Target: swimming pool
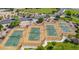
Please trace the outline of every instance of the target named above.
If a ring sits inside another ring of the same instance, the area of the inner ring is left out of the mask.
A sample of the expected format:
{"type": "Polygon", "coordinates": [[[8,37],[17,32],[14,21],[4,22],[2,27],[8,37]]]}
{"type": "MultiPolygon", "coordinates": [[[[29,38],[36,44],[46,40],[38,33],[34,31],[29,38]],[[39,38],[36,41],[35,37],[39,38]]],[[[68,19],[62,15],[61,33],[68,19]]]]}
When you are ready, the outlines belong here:
{"type": "Polygon", "coordinates": [[[22,32],[22,30],[17,30],[19,31],[12,32],[14,33],[10,36],[8,40],[5,44],[5,46],[17,46],[22,35],[23,30],[22,32]]]}
{"type": "Polygon", "coordinates": [[[47,35],[50,36],[57,36],[57,34],[56,30],[53,25],[46,25],[47,35]]]}
{"type": "Polygon", "coordinates": [[[60,25],[63,31],[66,32],[70,32],[70,30],[68,26],[64,23],[60,23],[60,25]]]}
{"type": "Polygon", "coordinates": [[[29,40],[39,40],[40,38],[40,28],[31,28],[31,31],[29,35],[29,40]]]}

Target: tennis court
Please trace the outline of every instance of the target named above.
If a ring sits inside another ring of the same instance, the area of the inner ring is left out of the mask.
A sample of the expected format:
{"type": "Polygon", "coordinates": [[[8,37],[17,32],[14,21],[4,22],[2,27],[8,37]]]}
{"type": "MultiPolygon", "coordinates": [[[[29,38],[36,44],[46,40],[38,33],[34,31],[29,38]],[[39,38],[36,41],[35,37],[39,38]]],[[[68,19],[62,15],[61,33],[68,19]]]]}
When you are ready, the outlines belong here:
{"type": "Polygon", "coordinates": [[[5,46],[17,46],[19,42],[22,35],[23,30],[22,32],[22,30],[18,30],[14,32],[13,32],[11,36],[10,36],[8,40],[5,44],[5,46]]]}
{"type": "Polygon", "coordinates": [[[50,36],[57,36],[57,34],[56,30],[53,25],[46,25],[47,35],[50,36]]]}
{"type": "Polygon", "coordinates": [[[61,29],[65,32],[70,32],[70,30],[68,26],[67,27],[66,23],[60,23],[60,25],[61,29]]]}
{"type": "Polygon", "coordinates": [[[39,40],[40,38],[40,28],[32,28],[30,33],[29,36],[29,40],[39,40]]]}

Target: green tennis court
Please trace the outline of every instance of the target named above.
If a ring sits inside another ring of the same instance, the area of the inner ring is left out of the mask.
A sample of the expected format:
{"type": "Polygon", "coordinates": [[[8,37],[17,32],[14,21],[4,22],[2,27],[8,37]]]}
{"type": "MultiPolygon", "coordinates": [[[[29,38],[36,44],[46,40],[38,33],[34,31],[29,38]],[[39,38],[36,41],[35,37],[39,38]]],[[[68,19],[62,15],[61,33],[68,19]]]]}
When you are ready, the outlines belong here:
{"type": "Polygon", "coordinates": [[[53,25],[46,25],[47,35],[50,36],[57,36],[57,34],[56,30],[53,25]]]}
{"type": "Polygon", "coordinates": [[[64,23],[60,23],[60,26],[64,32],[70,32],[70,30],[68,26],[64,23]]]}
{"type": "Polygon", "coordinates": [[[40,38],[40,28],[31,28],[31,31],[29,35],[29,40],[39,40],[40,38]]]}
{"type": "Polygon", "coordinates": [[[8,40],[5,44],[5,46],[17,46],[22,35],[23,30],[22,32],[22,30],[17,30],[19,31],[12,32],[14,33],[10,36],[8,40]]]}

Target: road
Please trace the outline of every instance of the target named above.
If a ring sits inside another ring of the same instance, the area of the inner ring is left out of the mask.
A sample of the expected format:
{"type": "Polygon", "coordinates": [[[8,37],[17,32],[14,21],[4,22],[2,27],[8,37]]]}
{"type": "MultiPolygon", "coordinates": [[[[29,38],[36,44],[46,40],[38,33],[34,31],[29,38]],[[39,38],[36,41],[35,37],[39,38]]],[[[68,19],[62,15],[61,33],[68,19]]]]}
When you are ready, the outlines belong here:
{"type": "Polygon", "coordinates": [[[67,10],[71,8],[60,8],[60,10],[51,16],[55,17],[57,15],[62,15],[66,9],[67,10]]]}
{"type": "MultiPolygon", "coordinates": [[[[12,22],[16,20],[6,19],[5,20],[1,20],[0,23],[1,24],[7,24],[12,22]]],[[[25,21],[33,19],[34,18],[20,18],[20,21],[25,21]]]]}

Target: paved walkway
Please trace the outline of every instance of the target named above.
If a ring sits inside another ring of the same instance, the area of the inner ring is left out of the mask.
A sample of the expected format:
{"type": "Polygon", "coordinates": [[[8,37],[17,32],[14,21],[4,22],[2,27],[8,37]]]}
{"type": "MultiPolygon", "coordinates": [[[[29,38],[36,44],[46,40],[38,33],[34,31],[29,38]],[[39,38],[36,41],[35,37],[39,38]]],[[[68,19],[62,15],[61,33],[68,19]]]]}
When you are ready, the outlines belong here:
{"type": "Polygon", "coordinates": [[[63,40],[55,40],[49,41],[45,41],[43,44],[44,48],[47,44],[47,42],[64,42],[65,41],[67,37],[63,36],[62,39],[63,40]]]}

